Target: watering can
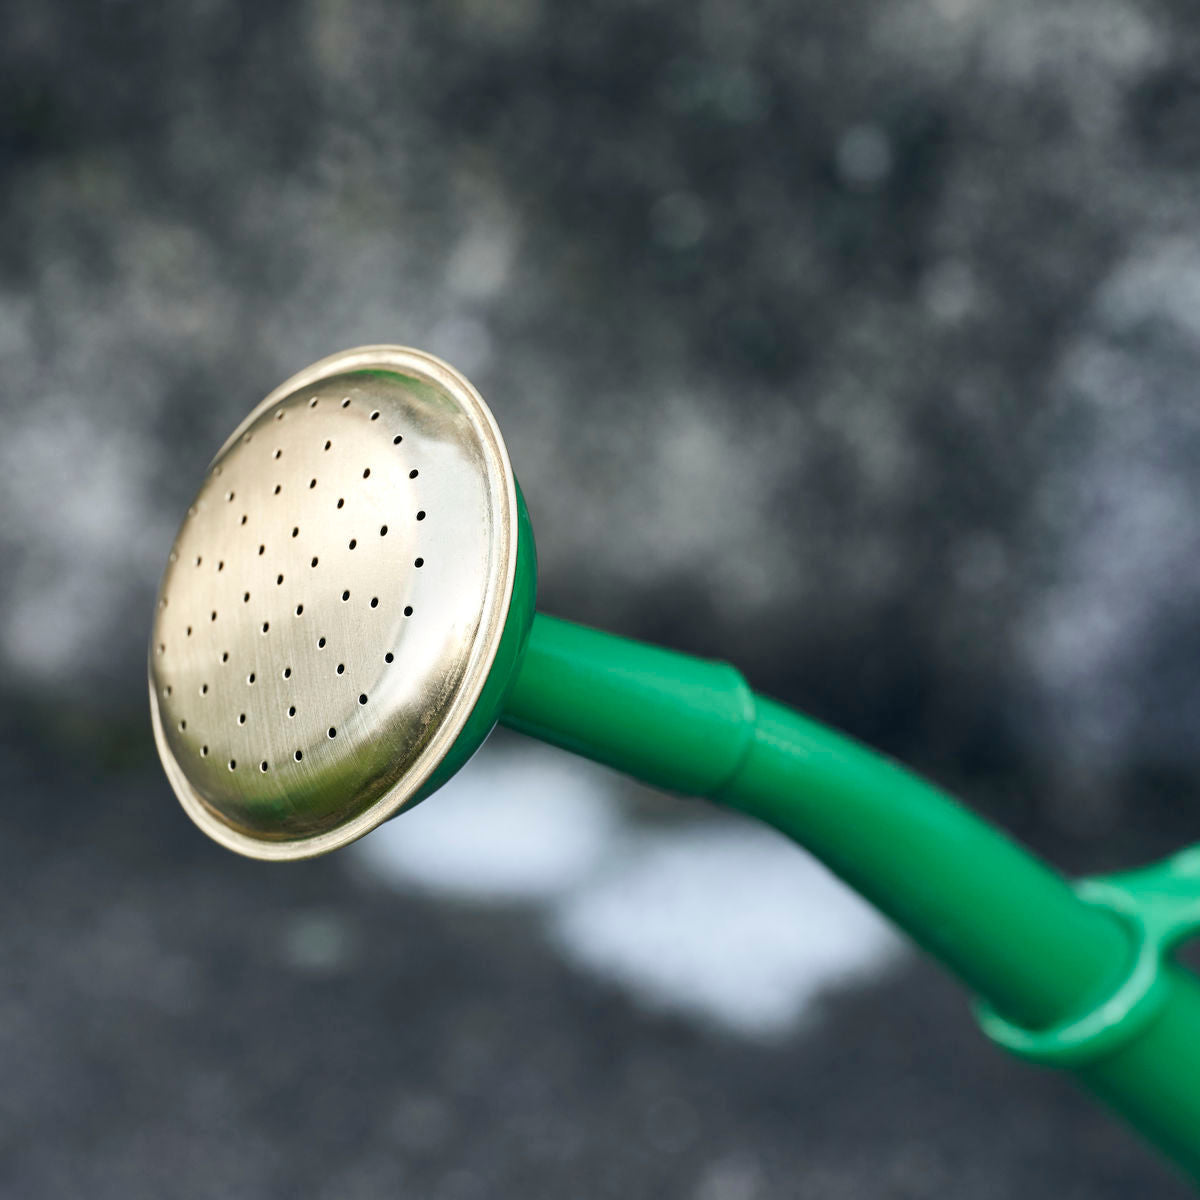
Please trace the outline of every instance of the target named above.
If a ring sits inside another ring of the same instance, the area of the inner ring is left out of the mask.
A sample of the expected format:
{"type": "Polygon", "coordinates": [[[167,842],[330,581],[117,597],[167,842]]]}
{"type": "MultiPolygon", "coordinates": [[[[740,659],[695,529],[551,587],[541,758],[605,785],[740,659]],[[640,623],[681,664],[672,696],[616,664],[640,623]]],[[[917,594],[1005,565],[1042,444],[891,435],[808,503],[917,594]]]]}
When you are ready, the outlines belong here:
{"type": "Polygon", "coordinates": [[[174,541],[160,588],[149,653],[149,694],[154,735],[169,781],[186,812],[203,831],[230,850],[264,860],[297,860],[340,848],[433,794],[469,758],[498,723],[615,768],[653,786],[708,800],[764,821],[803,846],[882,911],[969,989],[982,1030],[997,1046],[1034,1064],[1061,1068],[1200,1182],[1200,980],[1172,960],[1175,947],[1200,929],[1200,846],[1138,870],[1072,882],[940,790],[894,762],[754,691],[735,668],[629,640],[535,611],[536,553],[530,520],[499,429],[481,397],[462,375],[429,354],[394,346],[366,346],[322,359],[286,381],[249,413],[216,455],[174,541]]]}

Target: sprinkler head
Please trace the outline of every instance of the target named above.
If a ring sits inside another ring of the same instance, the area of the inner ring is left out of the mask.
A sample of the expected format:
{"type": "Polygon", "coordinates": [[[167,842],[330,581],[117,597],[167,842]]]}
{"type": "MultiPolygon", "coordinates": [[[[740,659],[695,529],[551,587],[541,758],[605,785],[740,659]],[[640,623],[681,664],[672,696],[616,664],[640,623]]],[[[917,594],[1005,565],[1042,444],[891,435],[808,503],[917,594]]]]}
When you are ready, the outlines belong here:
{"type": "Polygon", "coordinates": [[[500,432],[482,398],[459,373],[430,355],[396,346],[367,346],[324,358],[279,386],[246,417],[215,456],[176,536],[161,583],[149,651],[149,693],[155,740],[169,780],[185,811],[200,828],[224,846],[251,857],[280,860],[312,857],[349,843],[439,787],[478,747],[497,720],[532,621],[536,583],[535,549],[527,516],[500,432]]]}

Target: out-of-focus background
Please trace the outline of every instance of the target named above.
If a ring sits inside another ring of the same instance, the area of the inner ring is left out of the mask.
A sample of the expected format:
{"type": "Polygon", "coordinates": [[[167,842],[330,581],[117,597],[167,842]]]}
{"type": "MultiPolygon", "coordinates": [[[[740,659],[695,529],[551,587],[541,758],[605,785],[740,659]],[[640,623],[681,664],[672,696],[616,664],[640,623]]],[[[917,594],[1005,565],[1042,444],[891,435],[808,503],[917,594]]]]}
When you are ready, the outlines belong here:
{"type": "Polygon", "coordinates": [[[208,844],[185,820],[155,762],[145,706],[145,645],[157,578],[178,519],[223,436],[268,389],[315,358],[354,343],[397,340],[438,352],[469,374],[496,411],[534,516],[544,609],[740,664],[754,684],[916,765],[1072,871],[1128,865],[1196,838],[1200,768],[1200,12],[1181,0],[703,0],[695,4],[458,2],[83,4],[5,4],[0,50],[0,1053],[0,1195],[15,1197],[676,1197],[705,1200],[787,1197],[1182,1197],[1182,1184],[1066,1082],[1005,1060],[982,1043],[960,991],[795,847],[701,805],[655,796],[560,754],[499,736],[438,799],[329,860],[283,868],[246,863],[208,844]]]}

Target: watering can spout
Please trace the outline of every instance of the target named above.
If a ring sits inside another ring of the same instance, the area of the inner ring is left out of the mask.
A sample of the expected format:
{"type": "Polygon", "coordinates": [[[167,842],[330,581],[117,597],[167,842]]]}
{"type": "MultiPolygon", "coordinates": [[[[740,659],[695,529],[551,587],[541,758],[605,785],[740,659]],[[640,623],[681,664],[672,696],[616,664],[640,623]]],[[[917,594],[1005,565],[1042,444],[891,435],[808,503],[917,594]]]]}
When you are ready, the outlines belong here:
{"type": "Polygon", "coordinates": [[[1068,1067],[1096,1094],[1200,1180],[1200,982],[1170,960],[1177,942],[1200,929],[1200,848],[1138,873],[1074,885],[929,783],[871,751],[754,692],[736,670],[534,613],[536,561],[532,528],[499,429],[481,397],[461,375],[434,357],[396,346],[370,346],[325,358],[281,385],[248,415],[214,459],[175,540],[161,585],[149,653],[150,704],[155,737],[169,779],[187,813],[211,837],[242,854],[274,860],[305,858],[341,847],[430,795],[463,764],[497,722],[617,768],[655,786],[704,797],[764,820],[803,845],[881,909],[978,995],[983,1029],[997,1044],[1032,1061],[1068,1067]]]}
{"type": "Polygon", "coordinates": [[[504,724],[663,787],[703,796],[764,821],[796,840],[884,912],[976,994],[981,1028],[997,1045],[1029,1061],[1071,1069],[1092,1092],[1200,1181],[1200,982],[1170,959],[1175,945],[1200,930],[1200,847],[1181,853],[1163,863],[1107,880],[1071,882],[934,786],[856,742],[753,692],[736,670],[538,614],[502,716],[504,724]]]}

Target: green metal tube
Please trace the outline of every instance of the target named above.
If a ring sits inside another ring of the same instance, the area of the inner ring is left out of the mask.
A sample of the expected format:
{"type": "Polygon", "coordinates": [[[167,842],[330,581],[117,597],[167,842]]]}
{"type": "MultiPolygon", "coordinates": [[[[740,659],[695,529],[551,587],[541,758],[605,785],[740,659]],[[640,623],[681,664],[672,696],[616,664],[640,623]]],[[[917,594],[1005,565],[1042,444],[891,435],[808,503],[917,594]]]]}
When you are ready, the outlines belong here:
{"type": "MultiPolygon", "coordinates": [[[[1130,965],[1133,942],[1109,913],[1083,903],[1062,877],[989,825],[911,774],[771,701],[759,700],[753,748],[723,797],[731,806],[758,817],[799,841],[893,919],[970,988],[1015,1021],[1036,1030],[1083,1013],[1110,992],[1130,965]]],[[[1173,965],[1161,970],[1166,995],[1159,1014],[1135,1039],[1075,1071],[1079,1081],[1193,1176],[1200,1180],[1200,987],[1195,977],[1173,965]]]]}
{"type": "MultiPolygon", "coordinates": [[[[670,790],[705,796],[765,821],[799,842],[874,904],[1007,1020],[1036,1031],[1089,1011],[1117,988],[1135,956],[1134,937],[1113,913],[1083,901],[1063,877],[938,789],[881,756],[753,692],[733,667],[663,650],[539,614],[534,620],[524,659],[506,700],[502,723],[670,790]]],[[[1077,1069],[1082,1082],[1189,1170],[1200,1177],[1200,985],[1182,970],[1166,968],[1167,1000],[1159,1014],[1135,1038],[1077,1069]]]]}
{"type": "Polygon", "coordinates": [[[1174,965],[1162,972],[1166,993],[1160,1015],[1138,1036],[1113,1053],[1075,1071],[1077,1079],[1111,1109],[1121,1115],[1150,1142],[1175,1161],[1194,1182],[1200,1185],[1200,986],[1194,976],[1174,965]]]}
{"type": "Polygon", "coordinates": [[[534,620],[524,661],[504,707],[503,723],[670,790],[710,797],[762,819],[801,843],[1012,1020],[1037,1026],[1085,1006],[1114,982],[1130,954],[1126,933],[1110,915],[1081,904],[1064,880],[940,791],[885,759],[771,701],[756,697],[736,669],[631,641],[539,614],[534,620]]]}
{"type": "Polygon", "coordinates": [[[1114,983],[1131,955],[1127,934],[1109,914],[1081,903],[1065,880],[999,832],[927,783],[860,746],[772,702],[759,699],[754,736],[746,761],[719,798],[794,837],[882,910],[963,981],[1011,1019],[1028,1026],[1048,1024],[1086,1006],[1114,983]]]}

